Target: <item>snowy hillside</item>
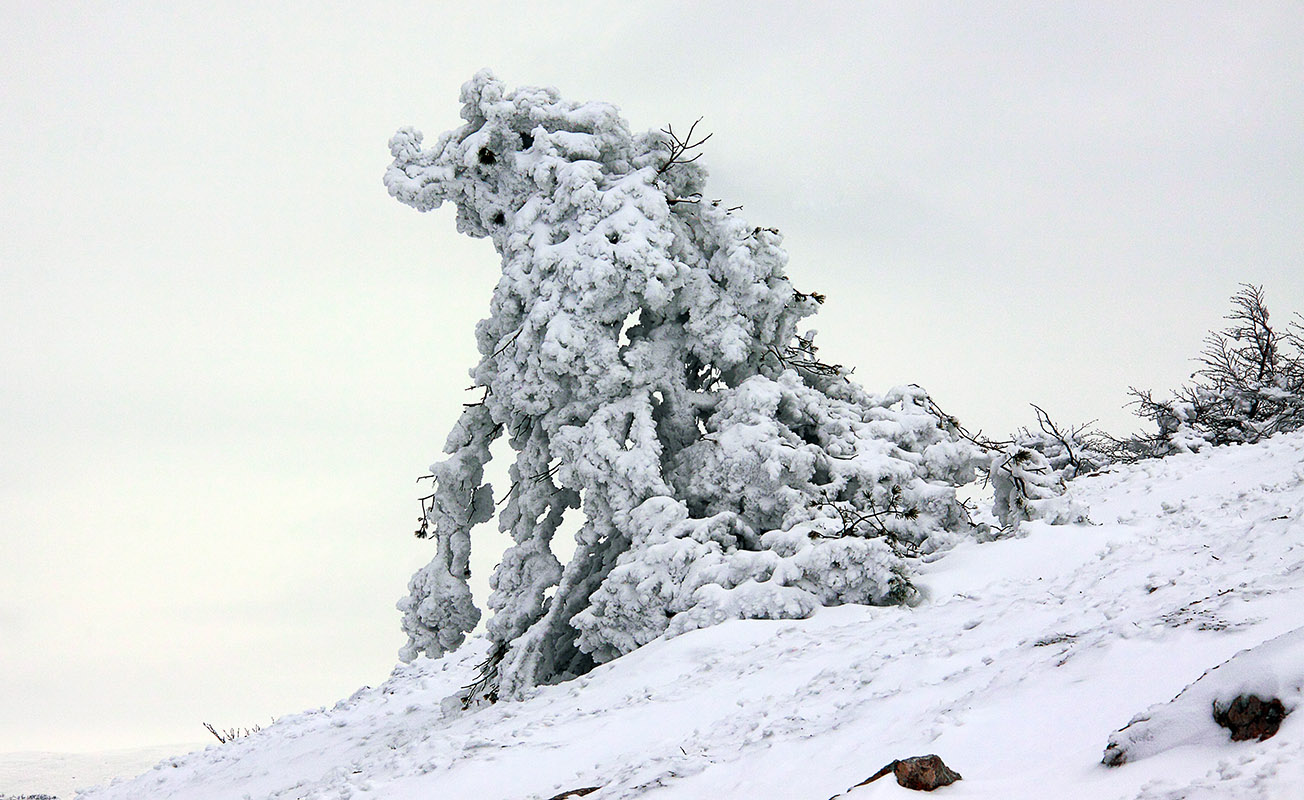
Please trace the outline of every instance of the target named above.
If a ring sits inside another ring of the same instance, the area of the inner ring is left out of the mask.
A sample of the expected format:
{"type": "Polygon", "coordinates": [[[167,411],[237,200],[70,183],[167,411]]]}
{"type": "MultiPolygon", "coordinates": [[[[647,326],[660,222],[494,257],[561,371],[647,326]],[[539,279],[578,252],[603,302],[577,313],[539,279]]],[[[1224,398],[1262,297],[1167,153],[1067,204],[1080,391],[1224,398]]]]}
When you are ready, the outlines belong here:
{"type": "Polygon", "coordinates": [[[78,787],[88,787],[107,782],[116,777],[133,776],[146,771],[161,759],[201,748],[202,744],[180,743],[176,744],[85,753],[46,752],[38,751],[0,753],[0,800],[48,796],[71,799],[78,787]]]}
{"type": "MultiPolygon", "coordinates": [[[[1287,717],[1274,739],[1233,743],[1209,719],[1208,704],[1243,686],[1273,686],[1290,707],[1304,687],[1299,633],[1304,627],[1304,435],[1115,469],[1071,484],[1075,499],[1088,507],[1092,524],[1054,527],[1030,522],[1023,538],[962,546],[918,570],[927,597],[917,608],[848,606],[820,610],[808,621],[737,621],[648,645],[570,683],[533,690],[528,698],[465,713],[440,703],[471,679],[484,646],[476,640],[447,658],[399,667],[386,685],[362,690],[333,708],[289,717],[246,739],[166,761],[138,779],[82,795],[85,800],[276,798],[411,800],[430,798],[551,798],[568,790],[601,786],[587,798],[828,798],[867,778],[893,759],[935,752],[964,777],[938,794],[958,798],[1299,798],[1304,784],[1304,714],[1287,717]],[[1134,748],[1119,768],[1100,764],[1110,738],[1134,748]],[[1209,669],[1279,636],[1283,639],[1249,652],[1182,693],[1209,669]],[[1116,735],[1142,712],[1148,717],[1116,735]]],[[[842,795],[849,800],[910,796],[889,777],[842,795]]]]}

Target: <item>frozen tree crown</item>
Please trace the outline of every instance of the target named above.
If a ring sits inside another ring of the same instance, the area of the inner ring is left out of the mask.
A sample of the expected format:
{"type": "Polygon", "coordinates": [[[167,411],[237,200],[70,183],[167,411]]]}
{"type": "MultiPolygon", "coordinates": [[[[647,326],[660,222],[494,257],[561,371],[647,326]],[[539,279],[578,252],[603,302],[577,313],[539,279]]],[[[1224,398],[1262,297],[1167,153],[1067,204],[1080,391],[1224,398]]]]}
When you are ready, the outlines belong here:
{"type": "Polygon", "coordinates": [[[492,576],[487,629],[494,653],[478,692],[490,698],[573,676],[657,638],[736,618],[802,618],[823,604],[903,602],[911,597],[908,558],[946,546],[971,529],[953,486],[970,480],[984,456],[950,428],[918,386],[872,395],[814,356],[813,333],[799,336],[796,327],[824,298],[796,290],[788,280],[778,231],[749,226],[733,211],[702,197],[707,172],[695,162],[702,139],[666,130],[634,135],[612,104],[566,102],[551,88],[508,88],[484,70],[462,89],[464,126],[441,135],[429,149],[415,130],[401,129],[389,142],[394,160],[384,178],[391,196],[421,211],[453,202],[460,232],[493,240],[503,271],[476,336],[481,358],[471,374],[485,399],[467,408],[447,439],[422,529],[436,539],[436,558],[414,576],[400,607],[409,641],[402,656],[439,655],[458,646],[481,618],[467,585],[471,528],[494,517],[496,502],[483,474],[491,442],[504,433],[515,453],[510,488],[499,497],[498,525],[513,539],[492,576]],[[582,514],[575,553],[563,568],[550,544],[565,514],[582,514]]]}

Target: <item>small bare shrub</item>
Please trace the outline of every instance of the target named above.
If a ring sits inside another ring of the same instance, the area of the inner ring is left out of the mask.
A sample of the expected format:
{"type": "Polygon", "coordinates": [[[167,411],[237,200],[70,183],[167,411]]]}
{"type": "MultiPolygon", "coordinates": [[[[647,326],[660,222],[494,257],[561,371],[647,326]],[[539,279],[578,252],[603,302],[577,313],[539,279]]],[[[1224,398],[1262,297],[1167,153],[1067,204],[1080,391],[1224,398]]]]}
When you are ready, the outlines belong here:
{"type": "Polygon", "coordinates": [[[251,728],[230,728],[222,730],[217,729],[210,723],[204,722],[203,725],[219,742],[224,744],[239,738],[247,737],[261,730],[260,725],[255,725],[251,728]]]}

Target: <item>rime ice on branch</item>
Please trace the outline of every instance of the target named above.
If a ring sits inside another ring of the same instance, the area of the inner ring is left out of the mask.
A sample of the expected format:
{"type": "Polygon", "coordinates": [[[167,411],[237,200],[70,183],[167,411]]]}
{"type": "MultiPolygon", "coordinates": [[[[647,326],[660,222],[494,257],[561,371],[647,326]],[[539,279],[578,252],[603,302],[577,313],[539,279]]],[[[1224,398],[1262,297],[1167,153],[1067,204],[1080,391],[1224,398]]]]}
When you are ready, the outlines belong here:
{"type": "Polygon", "coordinates": [[[820,605],[897,603],[911,598],[906,558],[947,546],[971,527],[953,486],[969,481],[986,456],[944,427],[917,386],[871,395],[816,357],[811,334],[797,336],[798,321],[814,313],[822,297],[796,291],[783,272],[787,260],[776,231],[750,225],[702,194],[707,173],[694,161],[694,142],[667,131],[633,134],[613,105],[564,101],[553,88],[507,88],[485,70],[462,87],[463,124],[424,149],[420,132],[403,128],[389,143],[394,159],[384,178],[391,196],[424,212],[454,202],[459,232],[491,239],[502,260],[502,275],[475,335],[482,358],[471,374],[484,402],[467,408],[448,438],[423,528],[436,538],[436,557],[414,576],[400,607],[409,641],[401,657],[438,656],[458,646],[480,618],[467,587],[471,527],[492,517],[495,505],[482,473],[492,441],[504,433],[516,455],[498,521],[513,540],[490,579],[488,635],[496,646],[479,693],[513,696],[532,686],[575,676],[664,634],[676,634],[731,618],[804,618],[820,605]],[[550,543],[565,513],[583,513],[575,554],[563,569],[550,543]]]}

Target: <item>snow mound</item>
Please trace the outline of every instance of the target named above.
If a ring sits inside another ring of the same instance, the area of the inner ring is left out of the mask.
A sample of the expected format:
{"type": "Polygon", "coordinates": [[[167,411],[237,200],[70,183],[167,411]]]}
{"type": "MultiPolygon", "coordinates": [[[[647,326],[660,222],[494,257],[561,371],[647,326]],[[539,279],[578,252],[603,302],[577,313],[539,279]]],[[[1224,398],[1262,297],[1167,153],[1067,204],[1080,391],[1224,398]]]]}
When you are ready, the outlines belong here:
{"type": "Polygon", "coordinates": [[[444,658],[399,666],[385,685],[361,690],[336,706],[286,718],[252,736],[169,761],[137,779],[86,793],[82,799],[414,800],[428,797],[544,800],[571,789],[599,786],[592,800],[649,797],[665,800],[744,797],[824,800],[841,792],[846,800],[906,796],[890,779],[847,791],[893,759],[935,752],[965,779],[940,791],[956,798],[1054,797],[1067,799],[1296,798],[1304,781],[1304,714],[1290,715],[1269,741],[1185,738],[1114,770],[1100,764],[1101,750],[1121,722],[1200,683],[1189,700],[1196,705],[1274,677],[1287,692],[1302,662],[1288,653],[1304,623],[1304,438],[1290,434],[1253,446],[1227,447],[1114,469],[1071,482],[1072,501],[1087,507],[1092,524],[1056,526],[1026,521],[1020,538],[960,545],[938,560],[914,565],[924,598],[918,606],[819,608],[809,620],[737,621],[654,641],[569,683],[532,688],[524,699],[466,711],[443,701],[472,680],[486,645],[476,639],[444,658]]]}
{"type": "Polygon", "coordinates": [[[1111,737],[1106,750],[1106,761],[1115,764],[1130,762],[1188,744],[1218,744],[1228,740],[1229,732],[1215,722],[1215,711],[1225,712],[1236,698],[1243,695],[1254,695],[1262,700],[1279,699],[1288,714],[1297,707],[1304,692],[1304,628],[1300,628],[1238,653],[1229,660],[1207,672],[1170,701],[1152,706],[1111,737]]]}

